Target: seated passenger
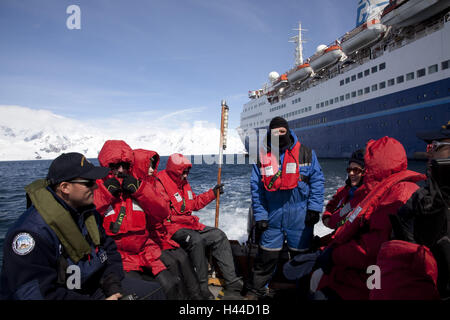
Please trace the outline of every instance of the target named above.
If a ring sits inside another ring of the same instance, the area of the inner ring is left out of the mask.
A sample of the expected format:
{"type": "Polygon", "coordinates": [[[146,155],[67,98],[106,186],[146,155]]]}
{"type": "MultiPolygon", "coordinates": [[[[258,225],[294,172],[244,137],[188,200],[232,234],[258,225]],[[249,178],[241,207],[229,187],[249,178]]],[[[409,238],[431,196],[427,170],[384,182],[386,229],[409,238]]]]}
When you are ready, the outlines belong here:
{"type": "Polygon", "coordinates": [[[427,179],[426,184],[416,191],[410,198],[405,205],[400,208],[397,214],[390,217],[393,227],[393,240],[384,243],[378,256],[377,263],[380,267],[382,287],[378,290],[372,290],[370,298],[375,300],[386,299],[417,299],[421,300],[438,299],[450,299],[450,213],[449,209],[450,199],[450,122],[438,129],[430,132],[421,132],[416,135],[428,144],[427,152],[429,159],[427,167],[427,179]]]}
{"type": "Polygon", "coordinates": [[[368,193],[355,209],[348,213],[345,223],[337,229],[332,241],[318,257],[315,263],[314,272],[311,277],[311,291],[316,293],[316,297],[325,297],[329,299],[369,299],[369,289],[366,282],[369,276],[367,272],[368,267],[376,264],[379,250],[383,243],[389,240],[392,229],[389,216],[398,210],[418,188],[416,182],[425,179],[424,175],[407,169],[407,160],[404,148],[397,140],[389,137],[384,137],[378,140],[370,140],[367,144],[364,157],[366,171],[362,188],[366,188],[368,193]]]}
{"type": "Polygon", "coordinates": [[[322,217],[323,224],[327,227],[332,229],[336,229],[344,223],[348,213],[352,211],[363,198],[366,194],[366,189],[360,187],[363,183],[364,173],[364,150],[361,149],[354,152],[349,160],[349,164],[347,169],[348,177],[345,182],[345,186],[341,187],[327,204],[322,217]]]}
{"type": "Polygon", "coordinates": [[[208,263],[205,251],[208,246],[211,250],[212,256],[216,261],[225,281],[225,290],[219,293],[219,299],[241,299],[241,292],[243,284],[241,279],[236,276],[235,267],[230,244],[228,239],[224,232],[217,228],[206,226],[200,223],[198,217],[192,214],[193,211],[198,211],[215,199],[217,191],[222,192],[223,185],[218,185],[204,193],[197,195],[193,192],[187,178],[189,171],[192,166],[189,160],[180,154],[172,154],[169,158],[165,169],[158,173],[158,178],[164,189],[171,206],[171,212],[168,218],[164,222],[171,239],[175,240],[189,255],[194,266],[200,282],[201,291],[203,296],[213,297],[208,288],[208,263]]]}
{"type": "Polygon", "coordinates": [[[138,202],[131,197],[132,191],[136,191],[132,186],[138,187],[137,179],[129,175],[134,159],[132,149],[122,140],[107,140],[99,153],[98,159],[101,166],[110,168],[110,173],[104,179],[96,181],[99,187],[95,192],[94,199],[97,210],[103,215],[103,226],[107,234],[115,240],[122,259],[124,269],[128,275],[150,281],[156,279],[163,288],[167,298],[173,300],[185,298],[181,280],[172,274],[161,259],[161,247],[148,236],[146,214],[138,202]],[[125,184],[129,188],[124,188],[125,184]]]}
{"type": "Polygon", "coordinates": [[[183,249],[179,247],[178,243],[171,239],[164,224],[164,221],[170,213],[169,201],[162,186],[158,181],[156,176],[159,163],[159,156],[156,152],[142,149],[133,150],[134,158],[133,174],[141,181],[142,185],[132,196],[136,199],[144,210],[147,216],[147,226],[150,238],[158,244],[162,250],[160,258],[168,268],[174,275],[180,276],[185,286],[190,299],[197,300],[208,299],[208,296],[202,297],[198,280],[189,257],[183,249]]]}

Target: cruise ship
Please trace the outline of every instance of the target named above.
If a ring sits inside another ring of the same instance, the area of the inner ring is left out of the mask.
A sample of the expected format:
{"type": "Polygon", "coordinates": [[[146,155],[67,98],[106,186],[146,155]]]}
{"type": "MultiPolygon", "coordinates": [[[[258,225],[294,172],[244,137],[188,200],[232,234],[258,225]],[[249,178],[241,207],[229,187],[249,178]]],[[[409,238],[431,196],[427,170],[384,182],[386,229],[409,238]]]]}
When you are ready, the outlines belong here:
{"type": "Polygon", "coordinates": [[[415,136],[417,132],[436,129],[450,120],[450,0],[393,0],[389,1],[359,0],[356,27],[329,45],[320,45],[312,56],[304,60],[302,54],[302,29],[299,23],[298,34],[291,39],[296,43],[296,62],[292,69],[280,74],[272,71],[269,75],[269,82],[259,89],[249,91],[249,101],[243,106],[238,131],[249,154],[258,149],[258,142],[265,133],[272,118],[278,116],[285,118],[302,143],[314,149],[320,158],[336,158],[349,157],[354,150],[364,147],[368,140],[388,136],[396,138],[403,144],[409,159],[424,157],[425,144],[415,136]]]}

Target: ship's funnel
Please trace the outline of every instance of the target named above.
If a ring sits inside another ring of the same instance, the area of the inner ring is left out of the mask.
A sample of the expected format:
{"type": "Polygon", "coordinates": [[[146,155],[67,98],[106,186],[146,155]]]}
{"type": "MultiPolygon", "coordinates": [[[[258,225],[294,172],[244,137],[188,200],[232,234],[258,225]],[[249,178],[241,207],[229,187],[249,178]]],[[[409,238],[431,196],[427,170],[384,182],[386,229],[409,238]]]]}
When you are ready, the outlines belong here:
{"type": "Polygon", "coordinates": [[[379,16],[383,10],[390,2],[386,0],[359,0],[358,3],[357,12],[356,27],[364,23],[368,20],[370,21],[371,19],[379,16]]]}

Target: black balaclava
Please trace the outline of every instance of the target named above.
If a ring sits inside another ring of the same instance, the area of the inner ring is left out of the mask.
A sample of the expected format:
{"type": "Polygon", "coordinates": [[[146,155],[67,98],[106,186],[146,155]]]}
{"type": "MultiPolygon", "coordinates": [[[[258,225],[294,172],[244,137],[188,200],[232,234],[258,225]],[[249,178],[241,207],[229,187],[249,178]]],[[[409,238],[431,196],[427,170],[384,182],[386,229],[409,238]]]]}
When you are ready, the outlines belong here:
{"type": "Polygon", "coordinates": [[[286,128],[287,132],[285,135],[280,135],[279,138],[279,148],[280,152],[282,152],[290,146],[292,142],[291,136],[288,123],[284,118],[280,117],[274,117],[271,121],[269,125],[268,144],[269,148],[270,146],[271,141],[270,136],[271,138],[270,130],[277,128],[283,127],[286,128]]]}

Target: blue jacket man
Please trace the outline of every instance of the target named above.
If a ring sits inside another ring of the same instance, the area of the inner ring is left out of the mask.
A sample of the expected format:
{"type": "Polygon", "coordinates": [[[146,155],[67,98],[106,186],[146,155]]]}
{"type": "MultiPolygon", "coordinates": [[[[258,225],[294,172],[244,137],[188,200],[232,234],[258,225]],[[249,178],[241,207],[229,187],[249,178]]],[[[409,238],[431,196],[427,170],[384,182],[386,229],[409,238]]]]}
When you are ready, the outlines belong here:
{"type": "Polygon", "coordinates": [[[324,176],[314,151],[305,146],[301,145],[294,131],[290,130],[286,120],[280,117],[275,117],[270,123],[264,152],[260,154],[259,163],[252,165],[251,184],[252,207],[256,226],[256,239],[259,243],[258,253],[252,271],[252,276],[247,286],[249,290],[250,299],[265,295],[265,286],[275,269],[279,255],[285,240],[292,255],[305,252],[309,249],[312,241],[314,225],[319,221],[324,199],[324,176]],[[278,137],[279,143],[270,143],[274,137],[278,137]],[[272,155],[273,151],[279,151],[277,156],[272,155]]]}
{"type": "Polygon", "coordinates": [[[109,169],[94,166],[80,153],[67,153],[56,158],[50,166],[47,179],[36,180],[25,188],[27,195],[27,209],[8,231],[4,244],[4,261],[0,278],[0,298],[10,300],[26,300],[59,299],[72,300],[101,299],[116,300],[132,293],[142,297],[150,292],[153,299],[165,297],[158,284],[129,278],[124,275],[121,258],[113,239],[106,235],[99,216],[93,204],[93,192],[96,187],[96,180],[107,175],[109,169]]]}

